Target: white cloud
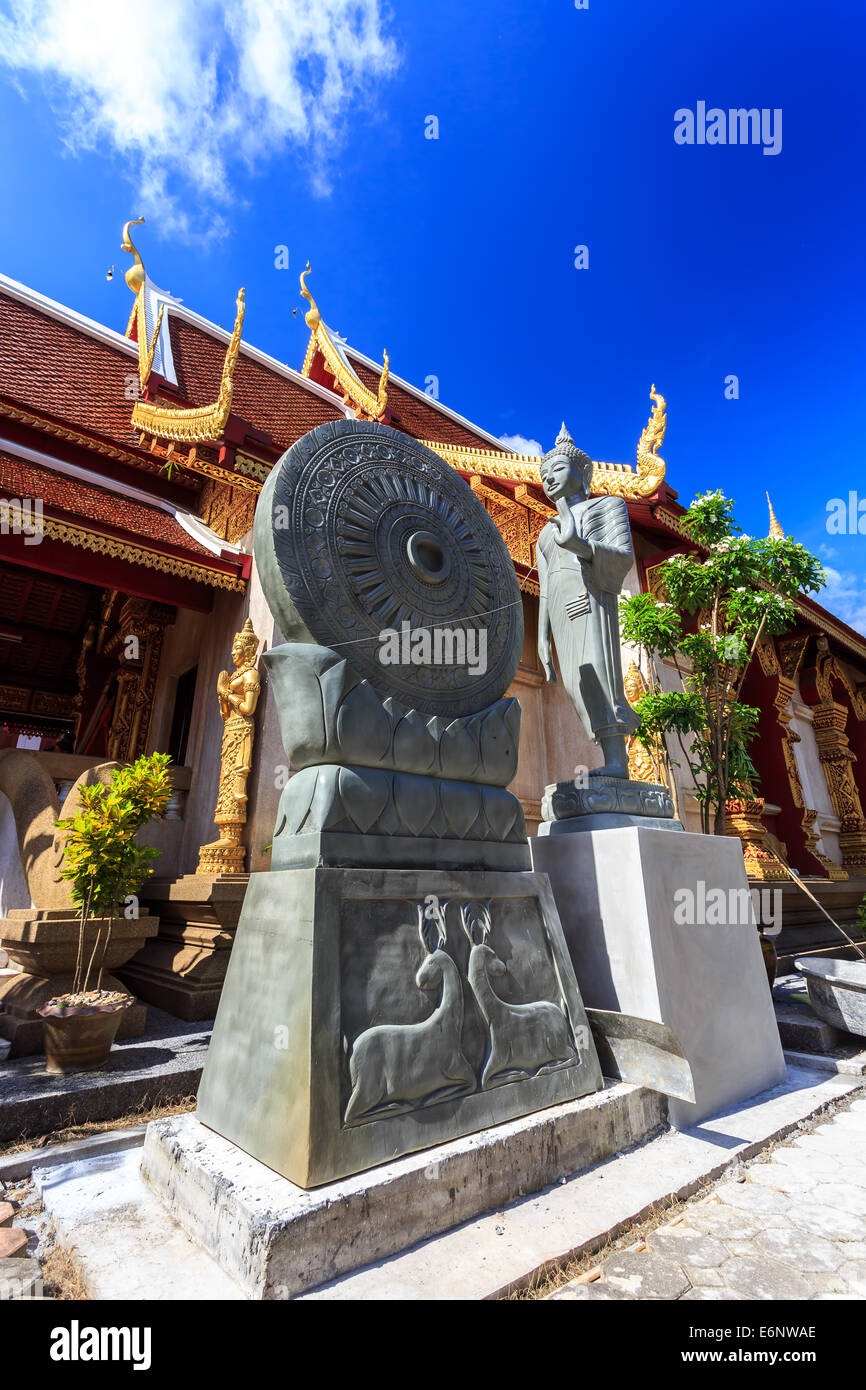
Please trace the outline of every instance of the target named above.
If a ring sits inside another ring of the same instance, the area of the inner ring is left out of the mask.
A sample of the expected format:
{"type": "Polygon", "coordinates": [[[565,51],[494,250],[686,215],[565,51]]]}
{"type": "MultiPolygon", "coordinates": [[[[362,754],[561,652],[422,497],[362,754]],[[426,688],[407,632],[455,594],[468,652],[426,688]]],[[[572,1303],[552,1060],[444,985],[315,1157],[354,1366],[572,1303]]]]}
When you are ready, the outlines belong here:
{"type": "Polygon", "coordinates": [[[826,565],[827,586],[814,596],[817,602],[841,619],[860,634],[866,635],[866,584],[862,575],[849,571],[839,571],[826,565]]]}
{"type": "Polygon", "coordinates": [[[505,450],[510,452],[541,457],[543,453],[542,445],[534,439],[529,439],[519,434],[499,436],[499,439],[505,450]]]}
{"type": "Polygon", "coordinates": [[[391,74],[399,63],[395,45],[385,32],[379,0],[151,0],[144,8],[108,0],[11,0],[9,17],[0,17],[0,61],[12,69],[43,76],[69,151],[104,149],[124,159],[142,202],[134,211],[158,216],[163,229],[189,235],[200,231],[201,212],[214,213],[221,201],[232,198],[231,167],[238,160],[251,170],[292,144],[302,148],[315,191],[328,193],[328,162],[345,132],[347,119],[372,93],[374,80],[391,74]]]}

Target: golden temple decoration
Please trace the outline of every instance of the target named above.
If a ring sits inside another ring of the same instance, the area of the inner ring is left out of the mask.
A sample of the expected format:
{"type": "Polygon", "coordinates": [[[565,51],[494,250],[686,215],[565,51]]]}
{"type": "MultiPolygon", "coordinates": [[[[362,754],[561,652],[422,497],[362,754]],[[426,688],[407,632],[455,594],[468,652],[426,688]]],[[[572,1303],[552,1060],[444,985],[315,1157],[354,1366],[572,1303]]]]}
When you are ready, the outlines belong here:
{"type": "Polygon", "coordinates": [[[742,845],[746,874],[749,879],[767,881],[786,881],[789,875],[773,851],[774,836],[772,838],[763,822],[765,803],[764,798],[756,796],[748,786],[743,788],[749,794],[741,798],[727,800],[725,808],[725,835],[734,838],[739,838],[742,845]]]}
{"type": "Polygon", "coordinates": [[[849,746],[848,729],[849,709],[834,698],[833,683],[837,681],[848,695],[855,717],[859,720],[866,718],[866,702],[854,688],[846,673],[829,649],[826,638],[819,638],[814,682],[821,702],[812,706],[813,728],[820,758],[834,810],[840,821],[839,841],[843,868],[859,873],[866,867],[866,821],[853,768],[857,756],[849,746]]]}
{"type": "Polygon", "coordinates": [[[835,863],[818,848],[819,836],[815,829],[818,813],[817,809],[806,806],[804,792],[794,750],[801,737],[791,726],[793,714],[791,703],[797,689],[797,674],[810,638],[798,636],[777,641],[777,645],[767,641],[759,657],[762,671],[776,679],[776,689],[773,699],[777,721],[781,734],[781,744],[792,801],[799,812],[805,851],[823,867],[831,881],[846,881],[849,876],[845,868],[835,863]]]}
{"type": "MultiPolygon", "coordinates": [[[[663,752],[658,738],[646,744],[634,734],[627,740],[629,777],[633,780],[655,784],[668,785],[663,752]]],[[[646,679],[633,658],[624,677],[624,688],[627,699],[632,707],[647,692],[648,687],[646,679]]]]}
{"type": "Polygon", "coordinates": [[[140,390],[144,388],[150,376],[157,342],[160,334],[165,306],[160,304],[157,320],[152,336],[148,339],[146,315],[146,273],[139,253],[130,235],[130,226],[143,224],[145,219],[141,217],[129,221],[124,225],[121,249],[133,256],[133,264],[125,273],[125,281],[135,297],[125,336],[131,337],[133,324],[136,328],[136,338],[138,350],[140,390]]]}
{"type": "MultiPolygon", "coordinates": [[[[658,451],[664,439],[666,427],[666,407],[664,398],[656,392],[654,384],[649,395],[654,402],[652,413],[638,443],[636,466],[595,461],[591,489],[592,493],[620,496],[627,499],[649,497],[655,494],[665,477],[666,465],[658,451]]],[[[421,442],[459,472],[474,474],[483,474],[492,479],[524,485],[534,484],[540,488],[539,459],[536,455],[522,455],[502,451],[444,443],[427,439],[421,442]]],[[[546,515],[554,515],[553,510],[546,506],[546,515]]],[[[536,501],[535,509],[545,505],[536,501]]],[[[527,499],[523,505],[531,505],[527,499]]]]}
{"type": "Polygon", "coordinates": [[[306,284],[306,277],[311,270],[309,261],[300,276],[301,293],[311,306],[305,315],[305,320],[312,333],[302,369],[302,375],[309,377],[316,348],[320,352],[343,397],[344,404],[353,408],[359,418],[381,421],[387,409],[387,388],[389,373],[389,358],[386,352],[376,395],[364,385],[357,373],[334,342],[322,319],[317,305],[306,284]]]}
{"type": "Polygon", "coordinates": [[[223,670],[218,677],[217,690],[221,715],[224,725],[218,795],[214,820],[220,833],[217,841],[201,846],[197,874],[244,874],[246,852],[242,840],[242,828],[247,818],[247,781],[251,767],[254,732],[254,718],[260,691],[260,678],[257,670],[258,638],[248,617],[242,630],[235,635],[232,647],[233,674],[223,670]]]}
{"type": "Polygon", "coordinates": [[[246,592],[246,582],[238,577],[140,546],[134,545],[103,533],[94,532],[45,516],[42,523],[43,535],[85,549],[114,558],[120,558],[136,564],[214,587],[240,592],[246,592]]]}
{"type": "Polygon", "coordinates": [[[236,320],[224,361],[218,400],[204,407],[178,408],[160,406],[147,402],[136,402],[132,414],[132,424],[146,433],[160,438],[186,443],[221,439],[231,409],[233,394],[233,379],[239,352],[244,315],[245,290],[241,287],[236,301],[236,320]]]}
{"type": "Polygon", "coordinates": [[[766,493],[769,512],[769,529],[768,538],[784,538],[785,533],[775,514],[770,497],[769,492],[766,493]]]}

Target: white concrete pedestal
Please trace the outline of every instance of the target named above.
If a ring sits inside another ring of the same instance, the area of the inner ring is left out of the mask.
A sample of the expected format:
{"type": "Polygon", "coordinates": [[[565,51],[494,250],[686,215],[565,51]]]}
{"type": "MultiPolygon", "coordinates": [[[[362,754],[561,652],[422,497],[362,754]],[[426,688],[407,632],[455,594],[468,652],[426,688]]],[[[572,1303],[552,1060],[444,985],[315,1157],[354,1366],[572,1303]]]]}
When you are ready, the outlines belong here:
{"type": "Polygon", "coordinates": [[[669,1101],[670,1121],[684,1129],[784,1080],[785,1065],[756,927],[744,911],[748,892],[741,847],[734,839],[631,826],[622,828],[540,836],[530,841],[534,870],[548,874],[585,1006],[629,1013],[665,1023],[677,1033],[694,1074],[696,1102],[669,1101]],[[728,908],[721,923],[715,923],[713,890],[723,889],[728,908]],[[694,894],[694,921],[681,921],[689,901],[681,890],[694,894]]]}

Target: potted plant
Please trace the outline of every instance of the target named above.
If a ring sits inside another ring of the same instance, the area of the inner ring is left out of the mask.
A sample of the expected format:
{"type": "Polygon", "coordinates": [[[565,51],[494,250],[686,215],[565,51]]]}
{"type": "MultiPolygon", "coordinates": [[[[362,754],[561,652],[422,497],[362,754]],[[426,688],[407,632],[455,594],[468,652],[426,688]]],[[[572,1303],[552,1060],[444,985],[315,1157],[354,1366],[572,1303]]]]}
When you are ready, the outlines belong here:
{"type": "Polygon", "coordinates": [[[114,919],[122,915],[124,904],[135,895],[152,871],[150,864],[161,851],[135,843],[137,832],[152,819],[164,817],[171,795],[168,754],[155,753],[114,771],[109,785],[98,784],[81,788],[81,806],[75,816],[55,823],[66,832],[62,876],[71,883],[72,898],[80,913],[76,966],[71,990],[48,1001],[39,1011],[45,1022],[46,1068],[53,1073],[95,1068],[106,1060],[119,1027],[122,1011],[134,1001],[126,992],[103,989],[103,969],[114,919]]]}

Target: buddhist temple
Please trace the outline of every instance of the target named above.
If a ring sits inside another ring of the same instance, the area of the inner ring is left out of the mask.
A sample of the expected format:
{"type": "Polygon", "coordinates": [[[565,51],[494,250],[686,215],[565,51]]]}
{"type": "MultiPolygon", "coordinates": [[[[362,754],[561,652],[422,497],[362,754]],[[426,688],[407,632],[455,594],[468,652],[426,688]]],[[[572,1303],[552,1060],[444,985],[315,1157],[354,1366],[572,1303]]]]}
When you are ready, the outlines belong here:
{"type": "MultiPolygon", "coordinates": [[[[304,361],[291,368],[244,339],[244,289],[226,287],[234,327],[226,331],[157,288],[145,271],[135,221],[123,228],[130,300],[128,325],[104,326],[0,274],[0,469],[2,609],[0,620],[0,746],[35,749],[61,789],[89,765],[161,749],[173,757],[175,793],[169,821],[152,833],[163,852],[157,875],[167,884],[195,876],[202,847],[211,842],[220,775],[222,724],[215,690],[235,638],[248,620],[264,651],[282,640],[262,595],[251,550],[256,496],[282,453],[314,426],[348,417],[379,421],[428,445],[460,475],[485,506],[507,544],[522,591],[525,623],[524,656],[511,690],[522,706],[521,762],[514,785],[533,833],[545,785],[599,761],[560,686],[546,684],[536,654],[538,587],[533,545],[551,510],[540,484],[537,457],[506,452],[498,439],[396,374],[341,339],[322,317],[328,290],[307,267],[300,278],[309,338],[304,361]]],[[[802,596],[795,628],[761,646],[742,695],[763,711],[753,756],[760,779],[752,800],[730,803],[731,831],[743,840],[748,871],[754,879],[786,877],[771,853],[775,847],[802,878],[833,885],[859,902],[866,872],[866,639],[816,603],[802,596]]],[[[627,503],[637,558],[626,590],[652,590],[657,565],[689,544],[680,523],[684,511],[661,453],[666,423],[666,401],[653,385],[647,402],[622,402],[635,415],[635,459],[594,464],[593,492],[619,494],[627,503]]],[[[264,672],[246,788],[246,870],[268,868],[270,832],[287,768],[264,672]]],[[[0,839],[5,874],[0,912],[29,905],[7,801],[0,797],[0,839]]],[[[638,698],[644,678],[632,652],[622,651],[628,698],[638,698]]],[[[700,828],[693,791],[685,782],[676,789],[685,827],[700,828]]],[[[636,745],[631,775],[655,780],[636,745]]],[[[676,480],[688,494],[688,460],[680,460],[676,480]]],[[[770,504],[770,534],[784,534],[770,504]]]]}

